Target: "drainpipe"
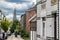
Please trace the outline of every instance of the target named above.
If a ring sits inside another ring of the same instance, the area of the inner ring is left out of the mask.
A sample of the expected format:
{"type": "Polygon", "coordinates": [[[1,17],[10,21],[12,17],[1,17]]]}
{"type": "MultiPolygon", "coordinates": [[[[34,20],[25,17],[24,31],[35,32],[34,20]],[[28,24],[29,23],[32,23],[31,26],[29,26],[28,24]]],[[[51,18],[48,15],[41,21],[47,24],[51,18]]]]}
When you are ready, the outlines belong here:
{"type": "Polygon", "coordinates": [[[57,35],[56,37],[57,32],[56,29],[57,31],[56,26],[56,12],[54,15],[54,40],[57,40],[57,35]]]}
{"type": "Polygon", "coordinates": [[[59,25],[59,3],[60,1],[58,0],[58,40],[59,40],[59,28],[60,30],[59,25]]]}

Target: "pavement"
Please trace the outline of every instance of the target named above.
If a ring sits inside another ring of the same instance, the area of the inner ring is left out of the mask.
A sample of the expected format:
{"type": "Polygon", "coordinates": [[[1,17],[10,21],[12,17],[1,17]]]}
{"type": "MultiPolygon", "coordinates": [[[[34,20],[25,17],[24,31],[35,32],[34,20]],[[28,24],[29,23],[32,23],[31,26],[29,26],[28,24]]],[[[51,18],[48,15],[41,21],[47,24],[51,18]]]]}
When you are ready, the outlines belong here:
{"type": "Polygon", "coordinates": [[[16,38],[14,35],[13,35],[10,36],[6,39],[9,40],[25,40],[23,39],[18,35],[16,38]]]}

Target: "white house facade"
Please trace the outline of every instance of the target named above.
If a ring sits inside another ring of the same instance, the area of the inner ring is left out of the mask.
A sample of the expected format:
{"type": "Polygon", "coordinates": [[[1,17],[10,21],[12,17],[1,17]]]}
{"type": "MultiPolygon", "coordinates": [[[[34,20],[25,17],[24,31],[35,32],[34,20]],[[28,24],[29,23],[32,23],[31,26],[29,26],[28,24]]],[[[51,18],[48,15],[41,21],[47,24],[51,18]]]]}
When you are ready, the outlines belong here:
{"type": "Polygon", "coordinates": [[[57,4],[58,6],[58,1],[56,0],[37,0],[37,40],[58,40],[59,39],[58,34],[59,34],[58,29],[58,8],[57,4]]]}

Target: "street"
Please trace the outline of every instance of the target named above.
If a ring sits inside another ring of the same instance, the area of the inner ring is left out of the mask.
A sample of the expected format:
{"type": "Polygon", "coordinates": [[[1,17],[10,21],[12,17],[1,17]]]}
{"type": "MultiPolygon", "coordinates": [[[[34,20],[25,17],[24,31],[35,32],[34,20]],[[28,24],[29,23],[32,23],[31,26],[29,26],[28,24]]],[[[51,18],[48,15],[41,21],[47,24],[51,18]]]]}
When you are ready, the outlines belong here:
{"type": "Polygon", "coordinates": [[[14,35],[13,35],[10,36],[6,39],[9,40],[25,40],[23,39],[18,35],[16,38],[14,35]]]}

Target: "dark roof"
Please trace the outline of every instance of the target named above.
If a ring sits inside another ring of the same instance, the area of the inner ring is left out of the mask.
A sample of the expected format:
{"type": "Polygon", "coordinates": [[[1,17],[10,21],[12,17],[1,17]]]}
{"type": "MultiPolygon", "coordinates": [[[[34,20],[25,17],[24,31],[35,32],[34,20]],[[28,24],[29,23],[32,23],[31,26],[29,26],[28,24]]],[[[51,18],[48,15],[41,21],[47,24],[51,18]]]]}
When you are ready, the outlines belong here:
{"type": "Polygon", "coordinates": [[[21,17],[25,15],[26,14],[22,14],[21,17]]]}

